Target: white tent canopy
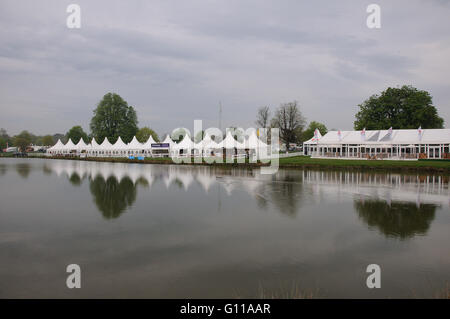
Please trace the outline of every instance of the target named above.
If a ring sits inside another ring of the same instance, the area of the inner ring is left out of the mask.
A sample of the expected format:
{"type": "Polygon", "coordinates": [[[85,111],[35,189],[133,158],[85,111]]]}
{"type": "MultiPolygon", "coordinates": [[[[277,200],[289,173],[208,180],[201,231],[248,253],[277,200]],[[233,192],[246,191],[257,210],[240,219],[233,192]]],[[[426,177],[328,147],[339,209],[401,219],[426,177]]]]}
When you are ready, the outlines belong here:
{"type": "Polygon", "coordinates": [[[163,142],[161,143],[165,144],[169,144],[169,148],[172,148],[175,144],[175,142],[170,138],[169,134],[167,135],[166,136],[163,142]]]}
{"type": "Polygon", "coordinates": [[[153,139],[152,135],[150,135],[147,141],[143,144],[143,148],[146,149],[151,149],[151,145],[156,143],[157,142],[153,139]]]}
{"type": "Polygon", "coordinates": [[[255,131],[253,131],[249,136],[246,140],[245,138],[244,144],[246,149],[260,149],[267,148],[268,146],[268,145],[260,140],[257,136],[255,131]]]}
{"type": "Polygon", "coordinates": [[[121,151],[126,150],[128,149],[127,145],[124,143],[120,136],[119,136],[117,140],[112,147],[113,150],[121,151]]]}
{"type": "Polygon", "coordinates": [[[105,150],[112,150],[112,145],[109,141],[107,137],[105,137],[105,138],[100,146],[100,149],[105,150]]]}
{"type": "Polygon", "coordinates": [[[224,140],[221,141],[218,145],[219,148],[232,149],[234,148],[239,149],[245,149],[245,144],[238,141],[232,136],[230,131],[228,131],[226,136],[224,140]]]}
{"type": "Polygon", "coordinates": [[[68,151],[69,151],[69,152],[77,149],[75,145],[70,138],[69,141],[64,145],[63,150],[68,151]]]}
{"type": "Polygon", "coordinates": [[[304,154],[315,156],[349,157],[382,158],[408,159],[427,158],[447,158],[450,153],[450,129],[392,129],[386,130],[339,131],[331,131],[316,140],[313,138],[303,143],[304,147],[304,154]]]}
{"type": "Polygon", "coordinates": [[[173,148],[176,150],[184,149],[189,150],[190,150],[194,148],[194,144],[191,139],[189,135],[187,134],[186,134],[183,139],[183,140],[176,144],[175,144],[173,148]]]}
{"type": "Polygon", "coordinates": [[[51,147],[47,149],[49,150],[47,151],[59,151],[63,149],[64,145],[61,141],[62,140],[58,139],[57,143],[51,147]]]}
{"type": "Polygon", "coordinates": [[[88,147],[82,138],[81,137],[79,141],[76,145],[76,147],[77,151],[81,152],[82,151],[86,151],[88,147]]]}
{"type": "Polygon", "coordinates": [[[143,144],[138,141],[136,137],[137,136],[134,136],[131,142],[127,144],[127,148],[130,150],[142,150],[143,148],[143,144]]]}

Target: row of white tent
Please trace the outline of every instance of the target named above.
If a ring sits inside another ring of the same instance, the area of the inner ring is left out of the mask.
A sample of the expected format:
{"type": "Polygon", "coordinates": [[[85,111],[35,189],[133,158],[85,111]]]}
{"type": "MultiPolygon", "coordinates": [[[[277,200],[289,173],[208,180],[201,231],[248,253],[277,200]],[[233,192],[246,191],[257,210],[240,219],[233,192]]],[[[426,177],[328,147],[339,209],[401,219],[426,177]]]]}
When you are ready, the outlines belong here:
{"type": "MultiPolygon", "coordinates": [[[[79,155],[84,154],[89,157],[124,157],[132,155],[139,156],[213,156],[211,155],[221,156],[224,149],[229,150],[233,150],[234,155],[248,151],[254,154],[262,155],[268,152],[269,146],[256,136],[256,132],[252,132],[242,143],[238,141],[228,132],[225,138],[219,142],[215,142],[207,132],[201,142],[197,143],[193,142],[190,136],[187,133],[180,142],[176,143],[167,135],[163,142],[158,143],[150,136],[148,140],[144,143],[140,143],[135,136],[127,145],[119,136],[115,143],[111,144],[107,138],[99,145],[94,138],[88,145],[82,139],[75,145],[71,139],[64,145],[60,140],[46,151],[49,156],[60,155],[79,155]]],[[[233,153],[227,151],[229,155],[233,153]]]]}

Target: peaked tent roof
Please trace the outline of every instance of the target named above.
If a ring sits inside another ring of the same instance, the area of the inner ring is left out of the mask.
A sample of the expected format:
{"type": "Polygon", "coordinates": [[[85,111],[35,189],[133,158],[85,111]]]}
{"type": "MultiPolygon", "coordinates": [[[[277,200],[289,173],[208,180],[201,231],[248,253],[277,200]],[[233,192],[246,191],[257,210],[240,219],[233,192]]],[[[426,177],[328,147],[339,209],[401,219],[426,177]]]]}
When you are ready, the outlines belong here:
{"type": "Polygon", "coordinates": [[[183,140],[176,144],[174,146],[175,149],[190,149],[194,148],[194,144],[191,139],[189,135],[187,134],[186,134],[183,139],[183,140]]]}
{"type": "Polygon", "coordinates": [[[63,149],[68,150],[75,150],[76,148],[75,144],[73,143],[71,139],[69,139],[69,141],[64,145],[63,149]]]}
{"type": "Polygon", "coordinates": [[[117,140],[112,147],[115,150],[120,150],[127,149],[127,146],[123,141],[120,136],[119,136],[117,140]]]}
{"type": "Polygon", "coordinates": [[[229,149],[234,148],[241,149],[245,149],[245,147],[244,143],[239,142],[232,136],[230,131],[228,131],[226,136],[224,140],[217,144],[219,148],[224,148],[229,149]]]}
{"type": "Polygon", "coordinates": [[[151,134],[148,139],[143,145],[143,147],[147,149],[150,148],[151,148],[151,144],[157,143],[153,138],[151,134]]]}
{"type": "Polygon", "coordinates": [[[76,148],[79,150],[85,150],[89,147],[88,146],[84,141],[83,138],[80,138],[79,142],[76,144],[76,148]]]}
{"type": "Polygon", "coordinates": [[[64,145],[59,138],[58,141],[54,144],[56,145],[54,145],[47,150],[59,150],[63,149],[64,145]]]}
{"type": "Polygon", "coordinates": [[[134,136],[131,142],[127,144],[127,148],[130,149],[141,149],[143,148],[143,144],[138,141],[136,137],[137,136],[134,136]]]}
{"type": "Polygon", "coordinates": [[[97,142],[95,138],[92,138],[90,145],[91,145],[91,149],[93,150],[97,150],[101,147],[100,146],[97,142]]]}
{"type": "Polygon", "coordinates": [[[104,140],[100,146],[101,149],[106,149],[108,150],[112,149],[112,145],[109,141],[107,137],[106,136],[104,140]]]}
{"type": "Polygon", "coordinates": [[[199,149],[214,149],[219,148],[218,143],[212,140],[211,136],[207,133],[204,134],[203,140],[198,143],[196,143],[194,144],[194,148],[199,149]]]}
{"type": "Polygon", "coordinates": [[[166,137],[162,143],[167,144],[171,145],[169,146],[172,147],[175,145],[175,142],[171,139],[169,134],[167,134],[166,137]]]}
{"type": "Polygon", "coordinates": [[[252,132],[249,136],[244,142],[245,148],[252,149],[263,148],[268,147],[268,145],[260,140],[256,135],[256,133],[257,132],[253,131],[252,132]]]}

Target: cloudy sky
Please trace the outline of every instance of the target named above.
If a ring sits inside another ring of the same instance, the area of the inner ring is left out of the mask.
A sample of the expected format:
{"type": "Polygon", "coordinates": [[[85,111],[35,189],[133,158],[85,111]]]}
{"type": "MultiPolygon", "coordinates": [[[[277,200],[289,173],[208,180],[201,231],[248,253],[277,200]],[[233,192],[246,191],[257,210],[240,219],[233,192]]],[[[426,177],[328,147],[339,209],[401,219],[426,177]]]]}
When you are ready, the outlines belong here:
{"type": "Polygon", "coordinates": [[[181,125],[192,129],[194,119],[204,119],[204,127],[218,126],[218,103],[223,103],[223,126],[253,127],[257,108],[265,104],[274,108],[283,102],[298,100],[308,121],[315,120],[323,122],[330,128],[351,129],[358,103],[390,86],[408,84],[430,92],[441,116],[450,128],[450,0],[392,1],[312,1],[290,0],[266,1],[226,0],[98,1],[64,0],[46,1],[0,0],[0,125],[13,135],[26,128],[36,134],[64,133],[75,124],[88,130],[93,109],[106,92],[116,92],[137,109],[140,126],[151,126],[161,135],[181,125]],[[366,25],[366,8],[372,2],[381,6],[381,29],[369,29],[366,25]],[[66,8],[72,2],[81,6],[81,29],[68,29],[66,8]]]}

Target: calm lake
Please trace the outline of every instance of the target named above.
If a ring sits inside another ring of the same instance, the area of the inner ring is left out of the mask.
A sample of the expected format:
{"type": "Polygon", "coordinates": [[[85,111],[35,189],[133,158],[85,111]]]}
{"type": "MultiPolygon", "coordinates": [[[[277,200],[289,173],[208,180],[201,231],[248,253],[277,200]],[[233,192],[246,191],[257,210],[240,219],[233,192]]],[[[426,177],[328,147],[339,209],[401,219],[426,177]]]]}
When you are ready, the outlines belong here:
{"type": "Polygon", "coordinates": [[[201,166],[149,165],[37,159],[0,159],[0,297],[119,298],[286,298],[308,296],[315,298],[391,298],[438,297],[450,282],[450,207],[449,176],[387,173],[299,170],[280,170],[276,175],[261,175],[258,169],[227,169],[201,166]],[[80,264],[82,275],[82,289],[68,289],[66,267],[70,264],[80,264]],[[377,263],[381,268],[381,289],[367,289],[366,266],[377,263]]]}

